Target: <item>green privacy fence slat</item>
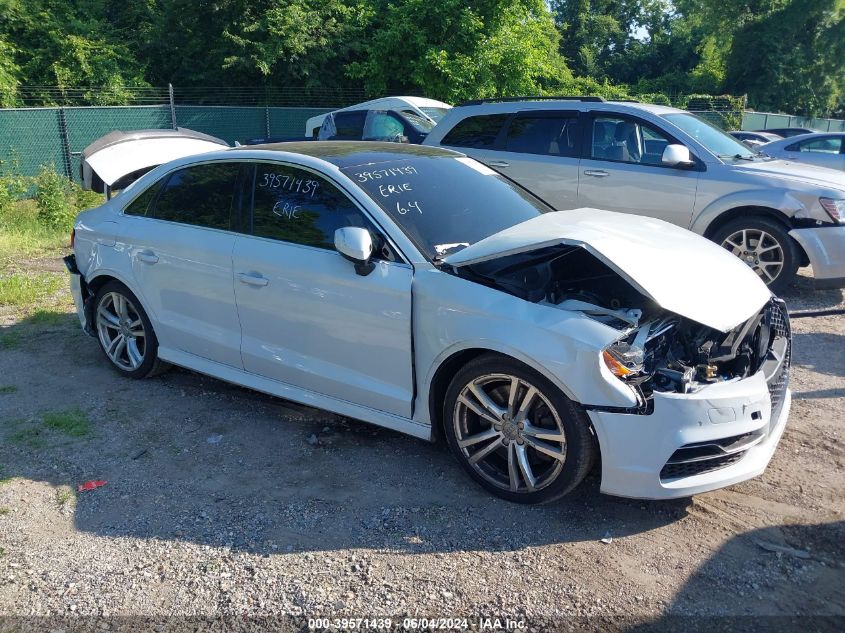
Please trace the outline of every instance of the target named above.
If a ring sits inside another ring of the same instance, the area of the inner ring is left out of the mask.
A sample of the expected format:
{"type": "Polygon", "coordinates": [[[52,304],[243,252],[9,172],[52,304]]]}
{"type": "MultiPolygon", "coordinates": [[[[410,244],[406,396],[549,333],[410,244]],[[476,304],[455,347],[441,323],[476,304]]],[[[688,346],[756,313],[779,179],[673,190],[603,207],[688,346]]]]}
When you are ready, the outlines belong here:
{"type": "Polygon", "coordinates": [[[65,159],[61,138],[57,108],[32,108],[22,109],[0,110],[0,158],[3,162],[0,170],[7,172],[16,169],[23,175],[35,175],[43,164],[53,164],[58,171],[62,172],[65,159]]]}
{"type": "Polygon", "coordinates": [[[259,107],[194,106],[176,106],[176,118],[179,126],[208,134],[222,139],[232,145],[235,141],[241,142],[248,138],[266,136],[266,115],[265,108],[259,107]]]}
{"type": "MultiPolygon", "coordinates": [[[[62,174],[69,168],[72,178],[79,180],[79,153],[94,140],[114,130],[129,131],[154,128],[167,129],[172,127],[171,110],[168,105],[153,106],[122,106],[0,109],[0,172],[12,170],[12,161],[20,174],[33,177],[43,165],[53,165],[62,174]],[[63,118],[67,135],[67,147],[63,140],[61,122],[63,118]]],[[[231,144],[251,138],[268,136],[303,137],[306,119],[334,108],[290,107],[254,107],[198,106],[176,105],[176,125],[216,136],[231,144]]]]}
{"type": "Polygon", "coordinates": [[[820,119],[806,118],[790,115],[759,112],[743,112],[742,130],[759,130],[775,128],[800,127],[823,132],[845,132],[845,120],[833,119],[820,119]]]}
{"type": "Polygon", "coordinates": [[[330,108],[277,107],[276,107],[268,107],[270,124],[270,136],[295,137],[299,137],[310,136],[310,132],[306,134],[305,125],[307,120],[316,115],[331,111],[330,108]]]}

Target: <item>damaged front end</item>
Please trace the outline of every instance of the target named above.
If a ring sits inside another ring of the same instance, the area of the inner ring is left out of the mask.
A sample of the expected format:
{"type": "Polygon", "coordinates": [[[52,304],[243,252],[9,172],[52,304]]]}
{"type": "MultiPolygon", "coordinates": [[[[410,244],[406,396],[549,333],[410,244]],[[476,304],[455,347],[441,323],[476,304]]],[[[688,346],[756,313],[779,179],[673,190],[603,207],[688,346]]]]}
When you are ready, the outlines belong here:
{"type": "Polygon", "coordinates": [[[474,263],[452,270],[455,274],[533,302],[581,313],[619,331],[619,338],[602,351],[602,358],[609,371],[636,392],[639,403],[635,413],[650,413],[654,392],[695,393],[710,384],[744,379],[763,370],[770,392],[774,420],[787,385],[791,342],[790,328],[785,303],[774,297],[755,314],[735,327],[724,331],[697,322],[692,314],[680,315],[663,308],[635,287],[619,273],[582,246],[559,244],[552,246],[474,263]]]}

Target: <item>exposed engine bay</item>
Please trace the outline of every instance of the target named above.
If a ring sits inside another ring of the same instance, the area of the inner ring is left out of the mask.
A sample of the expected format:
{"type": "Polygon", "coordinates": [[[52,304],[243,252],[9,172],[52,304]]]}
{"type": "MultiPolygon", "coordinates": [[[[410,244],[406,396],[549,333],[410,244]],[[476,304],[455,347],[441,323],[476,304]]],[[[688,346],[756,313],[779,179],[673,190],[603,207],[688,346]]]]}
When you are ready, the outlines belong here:
{"type": "Polygon", "coordinates": [[[603,351],[604,361],[612,373],[636,389],[644,406],[653,392],[693,393],[708,384],[745,378],[765,368],[767,381],[777,372],[789,354],[789,329],[787,313],[781,302],[773,301],[752,318],[727,333],[706,326],[665,310],[643,295],[618,273],[581,246],[557,245],[524,253],[502,257],[457,269],[455,274],[535,303],[552,305],[562,309],[580,312],[620,331],[619,339],[603,351]]]}

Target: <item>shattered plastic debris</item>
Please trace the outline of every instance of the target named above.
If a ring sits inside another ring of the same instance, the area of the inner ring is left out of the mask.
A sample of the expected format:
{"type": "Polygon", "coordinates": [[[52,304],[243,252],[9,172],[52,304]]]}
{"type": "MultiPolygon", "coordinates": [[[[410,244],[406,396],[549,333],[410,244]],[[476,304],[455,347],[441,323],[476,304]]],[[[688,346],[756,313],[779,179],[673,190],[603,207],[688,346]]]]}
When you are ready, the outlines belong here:
{"type": "Polygon", "coordinates": [[[313,434],[309,437],[308,437],[307,441],[310,445],[315,446],[319,445],[319,440],[316,435],[317,434],[313,434]]]}
{"type": "Polygon", "coordinates": [[[212,444],[217,444],[221,442],[223,438],[223,434],[216,434],[218,435],[213,435],[207,438],[207,443],[212,444]]]}
{"type": "Polygon", "coordinates": [[[77,491],[82,492],[92,490],[102,486],[106,485],[107,481],[103,480],[91,480],[80,484],[77,487],[77,491]]]}
{"type": "Polygon", "coordinates": [[[609,531],[605,533],[605,536],[599,540],[603,543],[608,544],[612,543],[613,540],[611,535],[609,531]]]}

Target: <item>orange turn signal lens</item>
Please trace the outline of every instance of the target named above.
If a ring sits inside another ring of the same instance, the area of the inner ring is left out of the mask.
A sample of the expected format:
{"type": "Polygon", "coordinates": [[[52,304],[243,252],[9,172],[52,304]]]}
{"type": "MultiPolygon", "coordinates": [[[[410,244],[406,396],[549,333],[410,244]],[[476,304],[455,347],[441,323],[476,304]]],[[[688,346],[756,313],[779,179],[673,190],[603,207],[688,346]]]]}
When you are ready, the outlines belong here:
{"type": "Polygon", "coordinates": [[[635,372],[624,365],[607,350],[603,350],[602,354],[604,362],[610,371],[616,376],[620,378],[623,378],[634,373],[635,372]]]}

